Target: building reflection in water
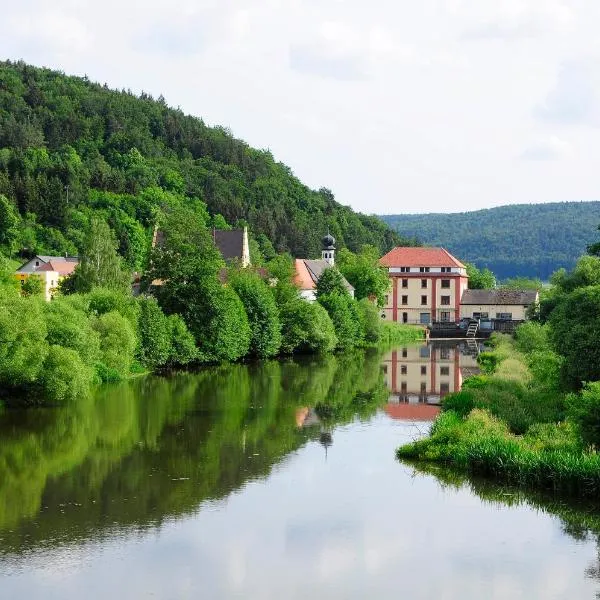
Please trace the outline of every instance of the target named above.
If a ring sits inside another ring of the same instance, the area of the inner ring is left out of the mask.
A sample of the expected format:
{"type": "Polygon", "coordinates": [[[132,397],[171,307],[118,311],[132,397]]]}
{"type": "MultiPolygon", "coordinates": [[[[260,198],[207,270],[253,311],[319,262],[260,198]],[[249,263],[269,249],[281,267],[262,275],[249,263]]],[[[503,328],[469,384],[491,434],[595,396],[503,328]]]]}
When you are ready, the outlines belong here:
{"type": "Polygon", "coordinates": [[[392,418],[407,419],[432,420],[438,412],[441,399],[448,394],[459,391],[465,378],[479,373],[477,357],[482,348],[477,342],[465,342],[433,341],[428,344],[398,348],[383,356],[383,369],[390,394],[386,411],[392,418]]]}

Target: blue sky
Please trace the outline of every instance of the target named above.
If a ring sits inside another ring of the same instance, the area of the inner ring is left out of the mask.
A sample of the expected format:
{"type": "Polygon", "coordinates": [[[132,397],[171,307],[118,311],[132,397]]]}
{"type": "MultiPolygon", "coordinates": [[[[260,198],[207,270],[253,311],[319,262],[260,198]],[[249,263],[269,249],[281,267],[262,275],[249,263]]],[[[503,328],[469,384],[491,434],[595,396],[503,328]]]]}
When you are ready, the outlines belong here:
{"type": "Polygon", "coordinates": [[[369,0],[215,0],[129,1],[23,0],[4,9],[0,27],[0,55],[87,76],[110,86],[164,95],[168,103],[203,118],[207,123],[223,125],[255,147],[268,148],[311,187],[329,187],[340,202],[367,213],[453,212],[514,203],[599,199],[596,155],[600,120],[600,3],[592,0],[369,0]]]}

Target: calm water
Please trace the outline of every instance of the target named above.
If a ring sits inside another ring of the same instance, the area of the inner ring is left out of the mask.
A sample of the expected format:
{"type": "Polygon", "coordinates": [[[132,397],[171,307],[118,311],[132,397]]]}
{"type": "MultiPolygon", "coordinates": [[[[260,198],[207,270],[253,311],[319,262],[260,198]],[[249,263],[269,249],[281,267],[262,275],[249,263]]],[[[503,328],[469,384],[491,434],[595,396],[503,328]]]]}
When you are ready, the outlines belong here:
{"type": "Polygon", "coordinates": [[[598,545],[600,514],[591,506],[577,506],[462,479],[448,472],[423,473],[394,460],[395,447],[426,432],[441,396],[459,387],[464,377],[476,371],[474,357],[465,349],[446,346],[400,348],[383,356],[371,355],[220,368],[166,378],[150,377],[101,390],[95,397],[70,409],[4,413],[0,418],[0,597],[10,599],[182,598],[307,599],[386,598],[437,599],[593,598],[600,591],[598,545]]]}

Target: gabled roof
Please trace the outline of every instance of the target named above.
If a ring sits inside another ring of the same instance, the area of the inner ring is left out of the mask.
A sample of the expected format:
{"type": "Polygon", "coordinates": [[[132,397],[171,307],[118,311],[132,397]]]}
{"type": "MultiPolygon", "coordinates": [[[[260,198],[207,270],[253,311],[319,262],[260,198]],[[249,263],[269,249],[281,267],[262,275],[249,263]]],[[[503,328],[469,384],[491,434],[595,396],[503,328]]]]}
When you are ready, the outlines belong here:
{"type": "Polygon", "coordinates": [[[392,419],[403,420],[426,421],[433,421],[441,411],[440,407],[438,406],[420,403],[419,404],[401,403],[396,404],[392,403],[388,403],[385,407],[385,411],[392,419]]]}
{"type": "Polygon", "coordinates": [[[244,248],[244,229],[239,229],[237,230],[213,230],[213,236],[214,242],[225,260],[231,260],[237,258],[241,260],[243,256],[244,248]]]}
{"type": "MultiPolygon", "coordinates": [[[[294,282],[297,287],[304,290],[316,289],[317,283],[325,269],[332,267],[327,261],[321,259],[317,260],[305,259],[295,259],[295,271],[294,282]]],[[[355,288],[343,277],[344,284],[349,292],[353,292],[355,288]]]]}
{"type": "Polygon", "coordinates": [[[24,271],[25,267],[37,259],[43,263],[33,271],[49,272],[50,271],[57,272],[62,275],[67,275],[71,274],[79,263],[79,257],[74,257],[37,255],[20,266],[16,273],[26,272],[27,273],[31,273],[31,271],[24,271]]]}
{"type": "Polygon", "coordinates": [[[466,305],[529,305],[535,303],[538,297],[538,292],[534,290],[522,290],[500,289],[490,290],[468,289],[463,292],[461,304],[466,305]]]}
{"type": "Polygon", "coordinates": [[[465,265],[443,248],[427,247],[396,247],[389,252],[380,259],[380,264],[385,267],[446,267],[465,268],[465,265]]]}

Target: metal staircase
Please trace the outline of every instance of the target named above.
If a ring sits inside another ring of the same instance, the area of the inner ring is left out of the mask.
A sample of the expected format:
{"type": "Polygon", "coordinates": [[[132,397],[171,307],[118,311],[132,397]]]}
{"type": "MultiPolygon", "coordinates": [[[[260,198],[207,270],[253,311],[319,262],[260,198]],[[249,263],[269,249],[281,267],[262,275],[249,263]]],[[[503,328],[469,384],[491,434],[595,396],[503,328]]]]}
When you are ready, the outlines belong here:
{"type": "Polygon", "coordinates": [[[476,334],[478,330],[479,324],[477,321],[471,321],[467,329],[466,336],[468,338],[475,338],[476,334]]]}

